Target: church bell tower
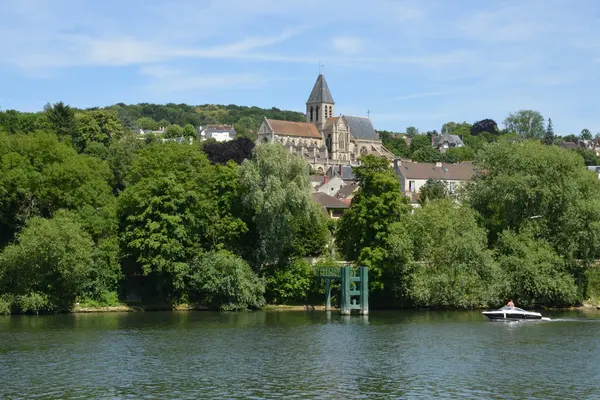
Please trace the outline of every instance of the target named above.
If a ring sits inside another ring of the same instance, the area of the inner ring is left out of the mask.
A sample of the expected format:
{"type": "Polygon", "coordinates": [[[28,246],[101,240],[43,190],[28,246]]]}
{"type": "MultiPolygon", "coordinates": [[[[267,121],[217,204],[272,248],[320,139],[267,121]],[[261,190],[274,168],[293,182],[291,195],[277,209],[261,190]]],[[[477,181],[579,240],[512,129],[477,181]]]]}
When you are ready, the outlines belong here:
{"type": "Polygon", "coordinates": [[[320,133],[323,129],[328,118],[334,117],[334,102],[323,74],[320,74],[317,79],[306,103],[306,121],[315,124],[320,133]]]}

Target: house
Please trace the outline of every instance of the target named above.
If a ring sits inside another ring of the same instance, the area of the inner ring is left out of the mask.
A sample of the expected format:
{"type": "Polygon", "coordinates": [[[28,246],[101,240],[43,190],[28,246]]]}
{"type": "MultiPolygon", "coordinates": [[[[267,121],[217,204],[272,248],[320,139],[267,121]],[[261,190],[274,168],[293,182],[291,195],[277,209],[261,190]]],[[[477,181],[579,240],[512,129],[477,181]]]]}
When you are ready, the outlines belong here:
{"type": "Polygon", "coordinates": [[[334,197],[328,195],[324,193],[317,192],[312,194],[312,199],[316,204],[320,205],[328,217],[334,219],[339,219],[349,207],[349,204],[334,197]]]}
{"type": "Polygon", "coordinates": [[[588,170],[589,170],[597,174],[599,181],[600,179],[600,166],[587,166],[588,170]]]}
{"type": "Polygon", "coordinates": [[[347,185],[346,185],[339,190],[338,191],[335,196],[338,199],[343,201],[348,204],[350,204],[352,199],[353,198],[355,193],[358,189],[359,187],[357,183],[351,183],[347,185]]]}
{"type": "Polygon", "coordinates": [[[213,139],[219,142],[225,142],[233,139],[236,135],[236,131],[232,125],[208,125],[206,126],[199,126],[198,130],[201,140],[213,139]]]}
{"type": "Polygon", "coordinates": [[[335,196],[339,190],[343,188],[345,184],[344,180],[338,176],[334,176],[330,178],[327,174],[322,178],[324,178],[323,183],[319,185],[314,188],[315,192],[325,193],[330,196],[335,196]]]}
{"type": "Polygon", "coordinates": [[[410,198],[410,203],[416,207],[418,203],[418,194],[422,186],[431,178],[445,182],[448,186],[449,193],[453,193],[462,185],[471,179],[476,173],[475,167],[469,162],[455,164],[437,163],[424,163],[410,162],[399,160],[395,160],[394,165],[394,169],[400,181],[401,190],[406,196],[410,198]]]}
{"type": "Polygon", "coordinates": [[[311,186],[313,189],[323,184],[324,180],[324,176],[322,175],[310,175],[310,180],[311,186]]]}
{"type": "Polygon", "coordinates": [[[441,135],[434,138],[433,142],[433,146],[441,152],[445,152],[447,149],[455,147],[464,147],[464,143],[460,137],[456,135],[450,135],[447,130],[441,135]]]}

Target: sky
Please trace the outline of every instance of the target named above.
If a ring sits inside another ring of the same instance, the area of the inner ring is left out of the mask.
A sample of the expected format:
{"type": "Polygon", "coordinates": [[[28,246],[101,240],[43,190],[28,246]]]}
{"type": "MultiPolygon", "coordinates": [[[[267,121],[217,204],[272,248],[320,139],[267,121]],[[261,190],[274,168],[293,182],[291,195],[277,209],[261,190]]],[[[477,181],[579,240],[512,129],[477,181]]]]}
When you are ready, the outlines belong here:
{"type": "Polygon", "coordinates": [[[552,120],[556,134],[579,133],[584,127],[595,133],[600,131],[600,3],[596,0],[522,0],[518,1],[440,0],[120,0],[3,0],[0,15],[0,110],[40,111],[47,102],[63,101],[76,107],[101,107],[120,102],[130,104],[141,103],[232,104],[304,111],[306,101],[321,68],[335,100],[335,114],[370,116],[377,130],[404,131],[407,126],[439,131],[446,121],[471,122],[491,117],[501,125],[508,114],[523,109],[533,109],[552,120]]]}

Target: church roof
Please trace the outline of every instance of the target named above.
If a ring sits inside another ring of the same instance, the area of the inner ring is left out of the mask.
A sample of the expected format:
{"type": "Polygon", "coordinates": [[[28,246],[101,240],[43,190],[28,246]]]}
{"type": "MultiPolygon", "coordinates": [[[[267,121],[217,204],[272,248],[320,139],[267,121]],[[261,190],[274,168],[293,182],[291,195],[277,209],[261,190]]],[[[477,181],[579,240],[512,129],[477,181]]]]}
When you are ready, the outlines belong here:
{"type": "Polygon", "coordinates": [[[289,136],[313,138],[317,139],[321,139],[321,135],[314,124],[305,122],[294,122],[281,120],[265,119],[266,122],[273,132],[275,134],[283,136],[289,136]]]}
{"type": "Polygon", "coordinates": [[[335,104],[323,74],[320,74],[317,79],[308,100],[307,99],[307,104],[312,103],[326,103],[335,104]]]}
{"type": "Polygon", "coordinates": [[[343,117],[348,125],[349,131],[352,136],[357,139],[378,140],[377,134],[369,118],[364,117],[344,116],[343,117]]]}

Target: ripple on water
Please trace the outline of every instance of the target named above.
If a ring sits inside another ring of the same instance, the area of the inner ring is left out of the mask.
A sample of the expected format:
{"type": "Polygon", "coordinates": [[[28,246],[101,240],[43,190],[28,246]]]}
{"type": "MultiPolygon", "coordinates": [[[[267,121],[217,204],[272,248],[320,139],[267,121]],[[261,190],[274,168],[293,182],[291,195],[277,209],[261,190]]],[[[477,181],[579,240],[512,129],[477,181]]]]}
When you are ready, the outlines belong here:
{"type": "Polygon", "coordinates": [[[343,318],[335,314],[300,312],[258,313],[141,313],[106,315],[31,317],[8,317],[0,319],[0,376],[7,377],[0,386],[0,399],[21,399],[196,399],[200,398],[275,399],[358,399],[397,398],[466,399],[554,399],[599,398],[600,336],[595,325],[579,320],[561,323],[508,325],[489,323],[477,313],[374,313],[367,319],[361,317],[343,318]]]}

